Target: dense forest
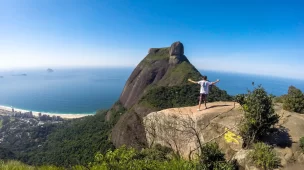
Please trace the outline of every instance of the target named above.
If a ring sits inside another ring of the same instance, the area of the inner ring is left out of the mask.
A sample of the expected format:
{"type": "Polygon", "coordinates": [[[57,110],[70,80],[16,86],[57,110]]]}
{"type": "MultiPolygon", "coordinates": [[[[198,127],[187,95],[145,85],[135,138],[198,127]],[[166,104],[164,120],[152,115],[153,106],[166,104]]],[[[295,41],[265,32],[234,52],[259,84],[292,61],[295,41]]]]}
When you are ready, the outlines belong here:
{"type": "MultiPolygon", "coordinates": [[[[118,116],[125,111],[121,106],[118,110],[112,111],[113,113],[109,121],[106,121],[106,115],[107,111],[100,110],[93,116],[89,116],[77,119],[67,120],[61,123],[55,124],[44,124],[43,126],[31,127],[24,127],[16,132],[8,134],[7,141],[1,142],[0,153],[0,159],[16,159],[31,165],[50,165],[65,166],[65,167],[73,165],[86,165],[94,159],[94,155],[98,152],[104,153],[108,150],[114,149],[113,145],[110,141],[109,137],[111,129],[118,119],[118,116]],[[21,139],[16,137],[21,135],[21,139]]],[[[10,126],[8,126],[18,120],[14,120],[13,122],[9,123],[0,130],[4,132],[9,132],[10,126]]]]}

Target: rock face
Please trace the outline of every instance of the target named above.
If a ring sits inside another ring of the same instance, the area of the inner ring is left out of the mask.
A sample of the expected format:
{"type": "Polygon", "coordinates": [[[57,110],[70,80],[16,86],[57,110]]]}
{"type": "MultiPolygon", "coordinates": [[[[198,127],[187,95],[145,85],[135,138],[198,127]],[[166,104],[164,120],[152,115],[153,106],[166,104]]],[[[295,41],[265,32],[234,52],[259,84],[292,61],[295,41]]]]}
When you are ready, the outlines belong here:
{"type": "Polygon", "coordinates": [[[178,42],[173,43],[170,48],[170,56],[180,56],[184,55],[184,47],[182,43],[178,41],[178,42]]]}
{"type": "MultiPolygon", "coordinates": [[[[142,118],[152,111],[157,111],[157,109],[153,107],[149,107],[149,103],[141,103],[140,101],[149,90],[165,86],[182,86],[187,84],[187,79],[190,78],[197,79],[201,76],[197,69],[190,63],[184,54],[183,44],[180,42],[174,42],[171,47],[163,48],[153,48],[149,49],[149,53],[138,65],[134,70],[126,83],[122,93],[119,99],[119,101],[123,107],[125,107],[128,111],[121,116],[118,122],[113,129],[111,134],[112,140],[116,147],[124,144],[138,148],[143,147],[147,145],[144,128],[142,124],[142,118]],[[172,59],[171,55],[176,55],[172,59]]],[[[111,115],[111,110],[107,116],[111,115]]]]}
{"type": "MultiPolygon", "coordinates": [[[[242,150],[242,140],[238,134],[238,124],[242,121],[243,115],[239,104],[231,102],[215,102],[207,104],[209,109],[198,112],[196,111],[197,107],[190,107],[172,108],[150,113],[144,117],[144,125],[148,144],[151,145],[159,144],[170,147],[174,150],[179,152],[184,158],[188,158],[193,155],[197,151],[191,151],[198,147],[198,136],[202,143],[213,141],[217,142],[221,150],[225,153],[226,159],[231,160],[236,159],[241,167],[248,170],[259,169],[252,165],[252,163],[247,156],[251,150],[242,150]],[[195,133],[199,134],[196,136],[195,133]]],[[[281,160],[281,169],[291,170],[296,169],[304,169],[304,154],[299,145],[299,139],[304,136],[303,125],[304,127],[304,115],[283,110],[282,104],[275,104],[274,108],[276,112],[280,117],[280,121],[276,126],[277,130],[275,130],[262,141],[273,146],[277,155],[281,160]]]]}
{"type": "Polygon", "coordinates": [[[154,85],[158,86],[160,82],[162,86],[167,86],[182,85],[179,83],[185,83],[185,76],[190,73],[194,72],[194,74],[200,75],[201,74],[197,71],[183,54],[184,53],[183,44],[179,42],[176,42],[171,45],[171,48],[152,48],[149,50],[149,54],[145,57],[135,69],[127,81],[119,100],[125,108],[130,108],[139,101],[138,100],[143,96],[145,89],[149,86],[154,85]],[[180,77],[175,79],[175,82],[170,81],[170,77],[172,72],[174,68],[178,68],[180,63],[182,63],[188,66],[188,70],[184,70],[186,74],[181,74],[180,77]],[[175,54],[174,59],[172,59],[170,54],[175,54]]]}
{"type": "Polygon", "coordinates": [[[172,44],[170,48],[170,58],[169,63],[172,64],[177,64],[181,61],[183,60],[184,51],[184,47],[182,43],[178,42],[176,42],[172,44]]]}
{"type": "Polygon", "coordinates": [[[241,120],[242,115],[239,111],[240,105],[233,102],[215,102],[213,103],[208,103],[209,110],[197,111],[197,107],[189,107],[165,109],[157,112],[153,112],[144,117],[144,122],[147,139],[149,145],[160,144],[169,147],[173,146],[173,150],[177,151],[185,158],[196,156],[197,150],[194,149],[199,147],[199,139],[202,144],[211,141],[216,141],[229,159],[238,151],[241,149],[242,141],[240,137],[236,135],[237,127],[241,120]]]}

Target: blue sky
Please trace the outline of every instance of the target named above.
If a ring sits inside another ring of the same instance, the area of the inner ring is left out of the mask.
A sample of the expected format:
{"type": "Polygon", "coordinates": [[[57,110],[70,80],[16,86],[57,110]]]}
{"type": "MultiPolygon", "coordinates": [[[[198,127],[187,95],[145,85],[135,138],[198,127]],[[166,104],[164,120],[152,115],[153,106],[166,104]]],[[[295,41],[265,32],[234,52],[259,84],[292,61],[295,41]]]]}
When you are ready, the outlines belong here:
{"type": "Polygon", "coordinates": [[[135,67],[147,54],[149,48],[170,46],[174,41],[181,41],[185,47],[185,54],[194,65],[200,69],[258,74],[280,76],[285,76],[304,79],[304,73],[302,69],[304,62],[304,2],[298,1],[258,1],[221,1],[211,0],[207,1],[155,0],[146,1],[142,0],[0,0],[0,68],[5,69],[42,67],[78,67],[82,66],[115,67],[135,67]]]}

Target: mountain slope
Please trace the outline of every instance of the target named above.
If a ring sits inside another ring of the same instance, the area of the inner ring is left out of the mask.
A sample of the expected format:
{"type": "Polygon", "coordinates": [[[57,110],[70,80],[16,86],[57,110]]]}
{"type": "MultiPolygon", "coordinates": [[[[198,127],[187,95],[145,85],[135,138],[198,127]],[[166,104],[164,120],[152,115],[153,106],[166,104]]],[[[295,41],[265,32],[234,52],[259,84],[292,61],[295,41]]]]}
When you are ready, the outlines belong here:
{"type": "MultiPolygon", "coordinates": [[[[123,107],[125,107],[127,111],[119,119],[112,131],[111,137],[112,141],[116,147],[120,146],[124,144],[138,148],[147,146],[147,142],[143,125],[143,117],[153,111],[157,111],[167,107],[177,107],[196,104],[199,90],[199,86],[191,85],[187,82],[187,78],[200,79],[201,75],[197,69],[192,65],[184,54],[184,45],[180,42],[174,42],[171,47],[161,48],[151,48],[148,54],[138,65],[132,73],[128,80],[120,97],[119,101],[123,107]]],[[[223,94],[223,100],[229,100],[230,96],[224,91],[220,91],[218,88],[214,88],[215,93],[223,94]]],[[[108,112],[108,117],[111,117],[111,111],[108,112]]],[[[115,106],[113,106],[112,111],[115,106]]]]}

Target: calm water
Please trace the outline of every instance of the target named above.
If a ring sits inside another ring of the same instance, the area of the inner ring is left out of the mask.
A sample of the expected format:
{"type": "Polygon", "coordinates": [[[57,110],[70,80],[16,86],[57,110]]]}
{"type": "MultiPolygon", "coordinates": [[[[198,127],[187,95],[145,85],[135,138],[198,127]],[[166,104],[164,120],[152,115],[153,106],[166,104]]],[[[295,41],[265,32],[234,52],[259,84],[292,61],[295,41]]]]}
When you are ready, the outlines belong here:
{"type": "MultiPolygon", "coordinates": [[[[4,78],[0,78],[0,105],[11,106],[21,109],[43,112],[60,113],[93,113],[99,109],[107,109],[118,99],[123,88],[127,80],[133,69],[70,69],[69,70],[59,69],[52,73],[47,73],[46,70],[27,70],[11,72],[0,72],[0,76],[4,76],[4,78]],[[27,74],[27,76],[15,76],[23,73],[27,74]]],[[[221,79],[221,81],[218,85],[220,88],[226,90],[229,94],[233,95],[246,92],[247,88],[252,89],[252,81],[257,85],[260,84],[270,93],[277,95],[281,95],[287,93],[288,85],[293,85],[304,91],[304,81],[283,79],[279,78],[240,74],[205,71],[201,71],[202,74],[208,75],[208,79],[212,80],[221,79]]]]}

